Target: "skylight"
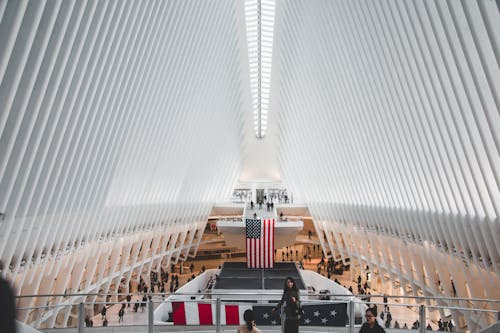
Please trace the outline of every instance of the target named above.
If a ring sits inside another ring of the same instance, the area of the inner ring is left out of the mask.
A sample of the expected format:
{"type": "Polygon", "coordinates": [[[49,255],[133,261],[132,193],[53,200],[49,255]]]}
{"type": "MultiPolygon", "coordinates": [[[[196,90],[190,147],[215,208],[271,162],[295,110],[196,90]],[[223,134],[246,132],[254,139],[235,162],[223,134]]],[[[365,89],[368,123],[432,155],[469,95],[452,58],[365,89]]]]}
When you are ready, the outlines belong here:
{"type": "Polygon", "coordinates": [[[260,139],[264,137],[267,129],[268,119],[272,58],[273,34],[274,28],[275,0],[245,0],[245,11],[249,60],[250,79],[252,98],[252,109],[254,116],[254,128],[256,136],[260,139]]]}

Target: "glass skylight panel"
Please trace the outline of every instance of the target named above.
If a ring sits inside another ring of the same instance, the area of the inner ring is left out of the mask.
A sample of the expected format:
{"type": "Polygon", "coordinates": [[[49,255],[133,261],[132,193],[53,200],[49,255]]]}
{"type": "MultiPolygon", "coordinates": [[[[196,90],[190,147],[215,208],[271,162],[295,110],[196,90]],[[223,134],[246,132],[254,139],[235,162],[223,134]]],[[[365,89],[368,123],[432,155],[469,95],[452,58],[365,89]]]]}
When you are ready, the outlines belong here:
{"type": "Polygon", "coordinates": [[[267,128],[267,124],[271,76],[273,38],[274,28],[275,0],[245,0],[245,15],[246,21],[250,79],[252,99],[252,110],[254,115],[255,131],[257,138],[264,138],[267,128]]]}

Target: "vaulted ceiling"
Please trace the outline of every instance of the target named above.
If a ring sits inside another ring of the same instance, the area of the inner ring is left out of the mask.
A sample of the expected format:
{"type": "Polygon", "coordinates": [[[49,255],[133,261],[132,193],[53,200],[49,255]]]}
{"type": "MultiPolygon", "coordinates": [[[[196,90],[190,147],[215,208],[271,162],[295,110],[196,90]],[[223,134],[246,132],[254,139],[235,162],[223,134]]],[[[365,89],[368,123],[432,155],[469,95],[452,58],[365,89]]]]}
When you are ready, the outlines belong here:
{"type": "Polygon", "coordinates": [[[238,183],[265,180],[281,183],[293,192],[296,201],[307,204],[326,250],[362,258],[386,271],[400,266],[404,259],[384,258],[380,251],[415,247],[409,256],[417,267],[416,253],[440,253],[446,258],[457,258],[460,267],[449,267],[450,275],[461,276],[465,282],[479,275],[486,287],[469,292],[479,296],[498,285],[500,242],[499,214],[500,208],[500,15],[497,1],[382,1],[276,0],[267,134],[262,140],[255,137],[244,1],[229,0],[147,1],[2,1],[0,5],[0,255],[15,276],[26,259],[39,264],[44,255],[73,251],[88,244],[179,225],[202,229],[214,203],[227,200],[238,183]],[[474,273],[468,273],[468,265],[475,265],[474,273]]]}

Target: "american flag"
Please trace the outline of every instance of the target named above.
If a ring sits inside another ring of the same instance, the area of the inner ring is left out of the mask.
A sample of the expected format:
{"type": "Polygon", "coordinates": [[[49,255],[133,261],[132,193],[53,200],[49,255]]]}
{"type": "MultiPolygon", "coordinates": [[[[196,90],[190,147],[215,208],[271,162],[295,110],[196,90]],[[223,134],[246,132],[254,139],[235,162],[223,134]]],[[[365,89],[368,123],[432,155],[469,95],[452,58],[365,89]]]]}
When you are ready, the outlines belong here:
{"type": "Polygon", "coordinates": [[[246,243],[247,265],[248,268],[273,268],[274,264],[274,226],[275,222],[274,219],[246,219],[246,243]]]}
{"type": "MultiPolygon", "coordinates": [[[[323,303],[321,304],[304,304],[302,307],[303,313],[300,320],[300,326],[330,326],[345,327],[348,322],[347,307],[347,303],[323,303]]],[[[222,325],[239,325],[244,323],[243,317],[245,310],[253,308],[255,319],[257,326],[281,325],[281,318],[280,311],[272,312],[274,305],[253,305],[250,303],[238,303],[224,304],[221,305],[220,318],[222,325]]],[[[184,302],[172,302],[172,312],[171,321],[176,325],[214,325],[215,321],[216,307],[215,303],[201,302],[184,302]]]]}

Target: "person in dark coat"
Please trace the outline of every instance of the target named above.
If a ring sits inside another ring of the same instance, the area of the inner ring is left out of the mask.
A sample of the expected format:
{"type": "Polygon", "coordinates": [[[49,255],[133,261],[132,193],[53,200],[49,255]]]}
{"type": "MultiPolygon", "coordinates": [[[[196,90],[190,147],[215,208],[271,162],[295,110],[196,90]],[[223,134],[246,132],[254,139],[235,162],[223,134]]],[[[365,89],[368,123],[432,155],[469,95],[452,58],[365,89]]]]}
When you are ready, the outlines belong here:
{"type": "Polygon", "coordinates": [[[285,281],[283,293],[282,297],[279,303],[273,309],[273,313],[278,309],[284,304],[285,306],[285,324],[284,333],[298,333],[300,314],[300,303],[299,292],[295,282],[293,278],[288,277],[285,281]]]}
{"type": "Polygon", "coordinates": [[[102,320],[105,320],[106,318],[107,309],[105,305],[104,305],[101,311],[102,320]]]}
{"type": "Polygon", "coordinates": [[[359,333],[385,333],[385,330],[378,323],[376,319],[377,315],[376,311],[372,308],[367,308],[365,314],[366,322],[362,325],[360,331],[359,329],[359,333]]]}
{"type": "Polygon", "coordinates": [[[390,328],[392,319],[392,316],[390,312],[389,307],[387,307],[387,311],[386,318],[385,326],[386,328],[390,328]]]}
{"type": "MultiPolygon", "coordinates": [[[[14,293],[8,281],[7,281],[0,276],[0,324],[1,332],[10,333],[16,333],[16,313],[14,293]]],[[[0,266],[0,273],[2,269],[0,266]]]]}

